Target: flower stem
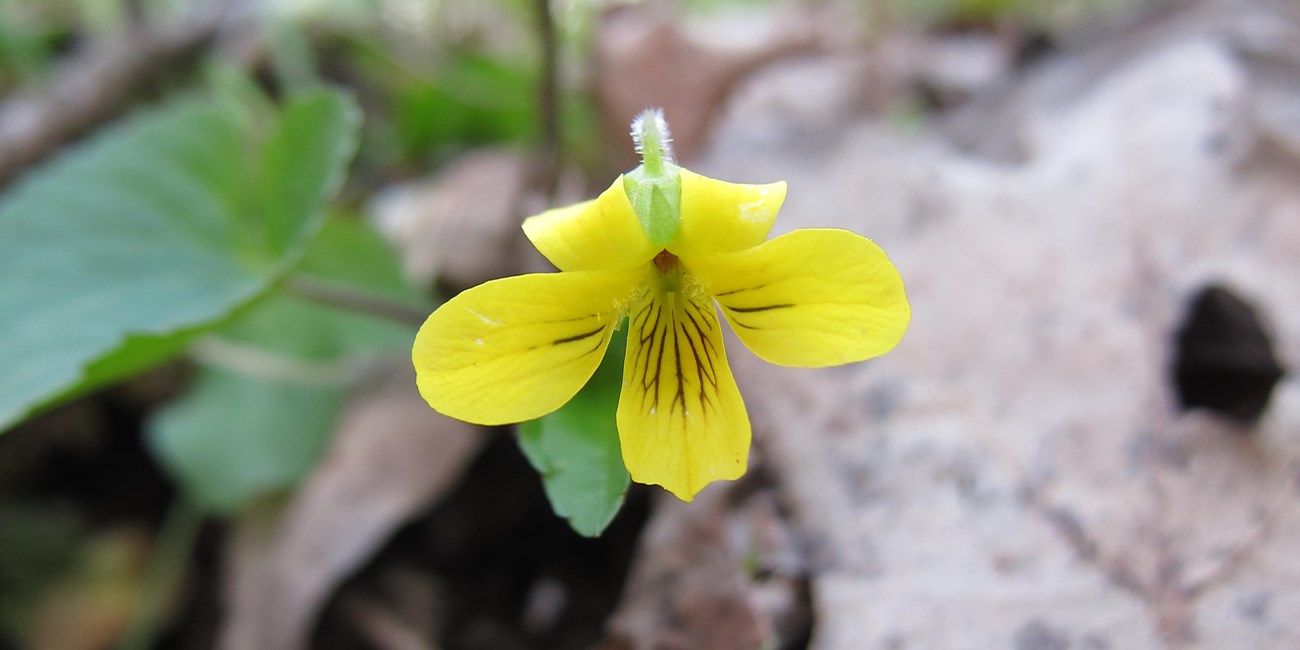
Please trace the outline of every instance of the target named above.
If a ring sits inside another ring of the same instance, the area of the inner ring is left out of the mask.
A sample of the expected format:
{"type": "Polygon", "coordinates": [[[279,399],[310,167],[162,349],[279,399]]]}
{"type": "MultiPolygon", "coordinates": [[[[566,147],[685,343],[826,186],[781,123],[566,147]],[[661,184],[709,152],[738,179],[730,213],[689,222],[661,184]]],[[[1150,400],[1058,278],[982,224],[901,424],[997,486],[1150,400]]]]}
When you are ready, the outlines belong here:
{"type": "Polygon", "coordinates": [[[632,136],[638,152],[642,157],[642,165],[647,177],[656,178],[664,175],[666,164],[673,164],[670,134],[661,109],[645,109],[634,121],[632,127],[632,136]]]}
{"type": "Polygon", "coordinates": [[[426,310],[364,291],[348,288],[299,275],[287,279],[284,286],[291,294],[319,303],[388,319],[401,324],[418,326],[422,325],[429,315],[426,310]]]}

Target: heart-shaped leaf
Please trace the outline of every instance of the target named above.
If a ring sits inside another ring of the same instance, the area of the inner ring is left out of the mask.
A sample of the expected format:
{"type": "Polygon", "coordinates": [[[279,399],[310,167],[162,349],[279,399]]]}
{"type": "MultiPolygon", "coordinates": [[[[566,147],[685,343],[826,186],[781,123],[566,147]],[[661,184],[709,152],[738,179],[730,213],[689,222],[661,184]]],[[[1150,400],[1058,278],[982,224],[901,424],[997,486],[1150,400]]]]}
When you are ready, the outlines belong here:
{"type": "Polygon", "coordinates": [[[588,537],[598,536],[609,524],[622,506],[629,484],[629,477],[622,460],[616,417],[627,337],[620,333],[613,337],[602,363],[584,388],[567,404],[549,415],[519,425],[519,443],[530,462],[542,476],[546,493],[556,514],[567,519],[576,532],[588,537]]]}
{"type": "MultiPolygon", "coordinates": [[[[202,340],[194,348],[202,368],[188,395],[154,415],[147,434],[151,451],[191,498],[211,511],[230,513],[264,495],[291,487],[312,468],[335,431],[337,417],[358,377],[369,372],[376,357],[408,353],[415,328],[276,292],[202,340]]],[[[362,222],[331,218],[297,271],[319,283],[353,288],[414,306],[424,300],[403,282],[394,252],[362,222]]]]}
{"type": "Polygon", "coordinates": [[[217,101],[188,99],[146,112],[63,154],[0,199],[0,381],[0,431],[41,407],[144,369],[182,351],[190,340],[259,296],[300,258],[306,244],[319,228],[324,200],[338,187],[355,146],[358,118],[353,104],[339,93],[321,90],[290,99],[267,128],[217,101]]]}

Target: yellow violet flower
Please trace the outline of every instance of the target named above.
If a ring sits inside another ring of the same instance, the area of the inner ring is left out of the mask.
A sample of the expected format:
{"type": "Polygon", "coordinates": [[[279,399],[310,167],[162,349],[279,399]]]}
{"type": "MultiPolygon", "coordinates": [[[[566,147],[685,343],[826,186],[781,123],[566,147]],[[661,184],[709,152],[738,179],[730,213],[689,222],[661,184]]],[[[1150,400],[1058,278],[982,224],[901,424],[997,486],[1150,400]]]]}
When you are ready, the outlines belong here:
{"type": "Polygon", "coordinates": [[[709,482],[739,478],[746,468],[752,428],[725,353],[715,302],[740,340],[761,359],[783,366],[822,367],[866,360],[890,351],[900,340],[911,318],[902,280],[884,252],[867,238],[841,229],[803,229],[766,240],[787,191],[784,182],[761,185],[734,184],[697,175],[672,163],[666,126],[658,112],[647,112],[634,123],[633,134],[645,161],[595,199],[530,217],[522,226],[529,240],[561,271],[502,278],[466,290],[437,309],[419,330],[412,352],[420,393],[435,410],[465,421],[487,425],[515,423],[544,416],[568,402],[592,376],[623,317],[628,317],[628,339],[617,422],[623,460],[633,481],[661,486],[688,502],[709,482]]]}

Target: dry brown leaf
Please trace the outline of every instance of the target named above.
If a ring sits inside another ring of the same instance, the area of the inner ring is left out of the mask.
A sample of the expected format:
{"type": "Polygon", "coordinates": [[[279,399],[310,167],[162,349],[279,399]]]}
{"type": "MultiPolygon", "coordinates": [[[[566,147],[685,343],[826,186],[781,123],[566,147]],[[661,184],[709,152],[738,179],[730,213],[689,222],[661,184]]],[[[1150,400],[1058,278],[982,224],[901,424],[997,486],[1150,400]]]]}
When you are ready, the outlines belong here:
{"type": "Polygon", "coordinates": [[[522,197],[525,190],[527,159],[521,152],[502,149],[490,149],[465,154],[432,179],[389,189],[375,202],[372,211],[376,226],[400,252],[407,277],[422,285],[429,285],[435,278],[453,287],[466,287],[523,271],[530,258],[518,250],[523,239],[520,229],[522,197]]]}
{"type": "Polygon", "coordinates": [[[119,527],[97,534],[85,541],[81,557],[49,591],[43,594],[28,622],[23,641],[25,647],[34,650],[92,650],[108,647],[119,641],[130,627],[137,603],[145,589],[144,583],[149,550],[149,539],[143,531],[129,527],[119,527]]]}
{"type": "Polygon", "coordinates": [[[801,126],[755,136],[747,121],[769,124],[806,94],[796,73],[753,81],[762,92],[738,98],[711,154],[697,169],[724,178],[789,181],[791,191],[777,228],[839,225],[870,235],[888,251],[907,280],[915,320],[899,349],[879,361],[821,372],[768,367],[733,345],[733,361],[765,454],[803,528],[811,554],[815,648],[1292,648],[1300,642],[1300,383],[1285,379],[1253,432],[1201,412],[1179,413],[1170,380],[1173,340],[1193,293],[1211,282],[1223,283],[1255,305],[1272,334],[1283,366],[1300,368],[1300,176],[1290,160],[1267,155],[1252,117],[1251,70],[1221,36],[1247,21],[1284,19],[1261,2],[1215,14],[1220,26],[1135,46],[1062,102],[1026,103],[1012,133],[1025,152],[1023,165],[999,165],[963,156],[937,137],[904,133],[879,121],[801,126]]]}
{"type": "Polygon", "coordinates": [[[704,491],[693,503],[687,504],[661,494],[655,512],[642,537],[620,606],[608,625],[616,643],[636,648],[658,648],[666,650],[687,650],[692,648],[743,649],[761,647],[771,628],[748,599],[749,581],[743,572],[742,559],[734,552],[726,525],[728,486],[704,491]]]}
{"type": "Polygon", "coordinates": [[[816,40],[809,26],[788,18],[776,29],[766,30],[764,39],[727,38],[715,28],[706,35],[693,34],[679,24],[670,3],[658,2],[619,6],[602,13],[595,38],[594,87],[611,168],[622,170],[637,165],[637,158],[628,141],[628,126],[635,116],[650,106],[662,108],[672,128],[675,152],[681,160],[691,160],[707,143],[713,120],[738,81],[762,65],[794,53],[811,49],[816,40]]]}
{"type": "Polygon", "coordinates": [[[416,390],[413,371],[405,367],[392,371],[381,384],[349,403],[332,449],[283,510],[267,516],[254,515],[240,522],[231,543],[227,617],[220,635],[220,648],[302,648],[308,639],[318,613],[339,583],[370,558],[398,527],[439,499],[459,478],[479,448],[485,433],[478,427],[440,416],[429,409],[416,390]]]}

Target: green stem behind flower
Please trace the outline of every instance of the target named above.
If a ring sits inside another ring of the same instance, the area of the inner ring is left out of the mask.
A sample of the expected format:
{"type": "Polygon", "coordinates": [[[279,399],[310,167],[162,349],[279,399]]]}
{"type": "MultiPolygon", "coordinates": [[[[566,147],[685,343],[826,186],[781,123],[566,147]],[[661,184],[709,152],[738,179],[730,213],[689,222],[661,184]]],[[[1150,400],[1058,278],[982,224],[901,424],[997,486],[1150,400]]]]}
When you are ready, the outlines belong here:
{"type": "Polygon", "coordinates": [[[319,303],[384,318],[402,324],[420,326],[429,315],[426,310],[362,290],[354,289],[325,282],[301,275],[294,275],[286,280],[285,287],[290,294],[319,303]]]}

